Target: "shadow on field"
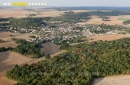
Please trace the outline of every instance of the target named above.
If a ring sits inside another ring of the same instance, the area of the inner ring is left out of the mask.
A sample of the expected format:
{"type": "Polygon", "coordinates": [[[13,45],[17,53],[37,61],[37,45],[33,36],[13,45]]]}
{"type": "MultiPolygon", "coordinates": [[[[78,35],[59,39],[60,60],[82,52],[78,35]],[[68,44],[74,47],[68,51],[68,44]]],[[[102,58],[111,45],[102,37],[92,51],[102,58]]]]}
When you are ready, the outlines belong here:
{"type": "Polygon", "coordinates": [[[2,72],[9,69],[13,67],[15,65],[9,65],[9,62],[5,62],[6,59],[9,59],[10,52],[6,51],[8,52],[0,52],[0,72],[2,72]]]}
{"type": "Polygon", "coordinates": [[[98,83],[102,82],[105,77],[101,77],[97,78],[94,78],[91,83],[91,85],[105,85],[103,83],[99,84],[98,83]]]}

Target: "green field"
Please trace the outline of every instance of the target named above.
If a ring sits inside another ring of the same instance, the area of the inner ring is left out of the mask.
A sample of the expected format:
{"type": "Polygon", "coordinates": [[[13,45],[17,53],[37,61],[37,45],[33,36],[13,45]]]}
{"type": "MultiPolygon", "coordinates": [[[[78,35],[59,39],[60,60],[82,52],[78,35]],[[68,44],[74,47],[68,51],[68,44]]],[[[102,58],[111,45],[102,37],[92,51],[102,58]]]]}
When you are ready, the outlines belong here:
{"type": "Polygon", "coordinates": [[[130,20],[130,18],[118,18],[118,20],[127,21],[125,20],[130,20]]]}

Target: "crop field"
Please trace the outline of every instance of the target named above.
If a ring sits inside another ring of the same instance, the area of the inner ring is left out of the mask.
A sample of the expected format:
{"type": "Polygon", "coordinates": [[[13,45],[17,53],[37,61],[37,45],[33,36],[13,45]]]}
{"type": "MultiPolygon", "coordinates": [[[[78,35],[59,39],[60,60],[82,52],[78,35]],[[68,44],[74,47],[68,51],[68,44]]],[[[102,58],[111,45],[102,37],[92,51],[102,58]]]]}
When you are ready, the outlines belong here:
{"type": "Polygon", "coordinates": [[[106,77],[102,78],[104,77],[95,79],[94,80],[92,85],[130,85],[130,75],[121,75],[119,76],[112,76],[106,77]]]}
{"type": "Polygon", "coordinates": [[[3,18],[7,18],[11,17],[20,18],[26,17],[26,14],[36,14],[38,13],[28,11],[23,9],[19,9],[21,8],[17,9],[19,8],[15,9],[0,9],[0,17],[3,18]]]}
{"type": "Polygon", "coordinates": [[[110,25],[121,24],[123,24],[123,21],[128,20],[130,19],[130,15],[122,15],[118,16],[110,16],[109,19],[111,21],[102,21],[102,18],[100,18],[97,16],[92,16],[91,19],[85,22],[80,22],[77,24],[102,24],[102,23],[110,25]]]}
{"type": "Polygon", "coordinates": [[[18,18],[23,18],[27,17],[28,14],[33,14],[37,15],[33,17],[52,17],[61,16],[59,15],[64,14],[64,11],[60,11],[50,10],[50,11],[42,9],[36,10],[38,9],[34,9],[30,11],[31,10],[27,10],[18,8],[16,9],[0,9],[1,14],[0,12],[0,18],[7,18],[11,17],[18,18]]]}
{"type": "Polygon", "coordinates": [[[30,37],[28,36],[34,35],[36,34],[28,34],[30,33],[22,34],[18,33],[4,32],[0,32],[0,39],[5,40],[3,41],[7,41],[8,42],[0,43],[0,47],[13,47],[13,48],[17,46],[17,44],[10,38],[14,38],[25,39],[30,39],[30,37]],[[13,36],[10,36],[11,35],[13,36]]]}
{"type": "Polygon", "coordinates": [[[105,41],[103,40],[111,41],[109,40],[114,40],[122,38],[129,37],[129,36],[121,34],[118,34],[114,35],[106,35],[98,36],[94,36],[90,37],[94,40],[90,40],[93,41],[102,40],[105,41]]]}
{"type": "Polygon", "coordinates": [[[130,20],[130,18],[118,18],[118,20],[127,21],[125,20],[130,20]]]}
{"type": "Polygon", "coordinates": [[[12,85],[17,82],[15,82],[15,81],[7,79],[5,75],[6,75],[6,71],[9,69],[13,68],[15,66],[13,65],[19,64],[17,65],[23,64],[31,60],[31,59],[17,53],[13,52],[6,51],[8,52],[0,52],[0,85],[12,85]]]}

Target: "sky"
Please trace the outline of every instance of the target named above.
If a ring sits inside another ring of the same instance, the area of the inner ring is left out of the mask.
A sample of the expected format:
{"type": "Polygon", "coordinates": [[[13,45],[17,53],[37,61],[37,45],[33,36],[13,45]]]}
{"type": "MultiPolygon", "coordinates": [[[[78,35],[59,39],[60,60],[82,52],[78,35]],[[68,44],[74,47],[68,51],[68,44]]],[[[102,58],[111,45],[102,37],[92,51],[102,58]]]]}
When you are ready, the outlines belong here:
{"type": "Polygon", "coordinates": [[[130,0],[0,0],[0,5],[2,5],[4,3],[8,3],[22,1],[28,2],[33,3],[31,2],[36,3],[34,2],[41,3],[45,3],[49,6],[111,6],[126,7],[130,7],[130,0]]]}

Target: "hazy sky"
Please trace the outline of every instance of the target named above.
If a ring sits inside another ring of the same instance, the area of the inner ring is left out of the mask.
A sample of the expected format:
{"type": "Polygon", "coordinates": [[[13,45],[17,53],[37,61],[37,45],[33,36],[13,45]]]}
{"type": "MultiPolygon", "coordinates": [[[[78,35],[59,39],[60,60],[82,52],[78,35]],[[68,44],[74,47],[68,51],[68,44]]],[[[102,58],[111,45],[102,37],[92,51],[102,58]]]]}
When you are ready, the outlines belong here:
{"type": "Polygon", "coordinates": [[[130,7],[130,0],[0,0],[0,5],[2,5],[5,1],[6,3],[9,2],[21,1],[32,2],[40,2],[47,3],[49,7],[50,6],[121,6],[128,7],[126,6],[130,7]]]}

